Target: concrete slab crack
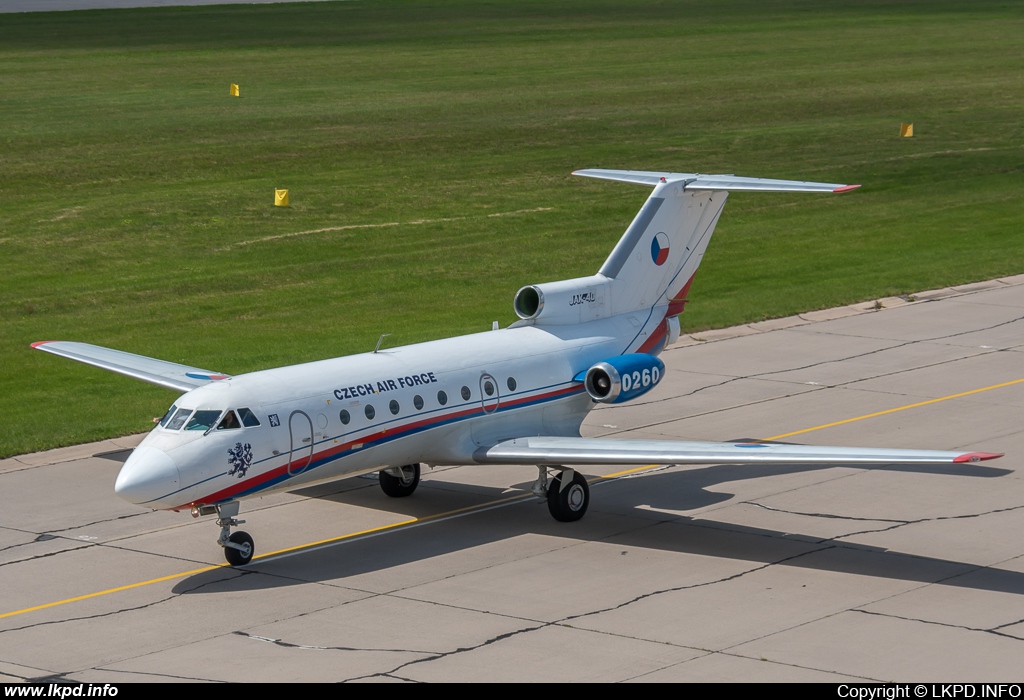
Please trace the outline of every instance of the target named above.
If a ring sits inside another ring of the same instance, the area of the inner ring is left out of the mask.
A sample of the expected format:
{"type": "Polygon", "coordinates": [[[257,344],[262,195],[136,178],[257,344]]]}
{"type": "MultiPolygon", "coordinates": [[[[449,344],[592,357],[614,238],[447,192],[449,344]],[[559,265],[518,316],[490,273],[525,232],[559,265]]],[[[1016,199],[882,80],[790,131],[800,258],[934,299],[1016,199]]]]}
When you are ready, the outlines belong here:
{"type": "Polygon", "coordinates": [[[435,653],[428,650],[363,647],[333,646],[327,646],[305,645],[288,642],[278,638],[271,638],[248,633],[243,631],[234,631],[233,634],[254,640],[275,645],[280,647],[304,650],[321,651],[345,651],[368,652],[406,653],[417,654],[428,654],[435,653]]]}
{"type": "MultiPolygon", "coordinates": [[[[0,567],[46,558],[80,550],[95,545],[91,543],[83,543],[78,546],[57,550],[41,554],[34,555],[20,559],[11,560],[6,562],[0,563],[0,567]]],[[[25,544],[33,544],[31,543],[22,543],[25,544]]]]}
{"type": "Polygon", "coordinates": [[[1024,638],[999,631],[1000,629],[1020,623],[1024,620],[1020,620],[990,628],[982,628],[924,619],[866,610],[859,608],[853,608],[851,612],[874,616],[922,623],[925,624],[991,634],[1005,638],[1014,640],[1024,642],[1024,638]]]}
{"type": "Polygon", "coordinates": [[[58,533],[90,527],[101,524],[123,520],[150,514],[153,511],[139,511],[141,512],[132,513],[99,520],[83,524],[70,526],[65,528],[47,530],[46,534],[58,533]]]}
{"type": "Polygon", "coordinates": [[[769,506],[753,501],[743,501],[742,503],[752,505],[770,511],[806,517],[847,520],[852,521],[890,523],[887,527],[865,530],[847,533],[822,540],[820,542],[833,541],[862,534],[885,532],[909,525],[950,520],[971,519],[1024,509],[1024,505],[1011,506],[1004,508],[994,509],[978,513],[929,517],[907,520],[859,517],[825,513],[805,512],[785,509],[769,506]]]}
{"type": "Polygon", "coordinates": [[[554,624],[560,624],[590,616],[621,609],[634,604],[642,600],[667,593],[699,588],[735,580],[780,564],[784,564],[804,556],[828,550],[833,548],[837,545],[829,545],[764,564],[727,576],[704,582],[660,589],[640,595],[616,605],[584,613],[574,615],[563,618],[554,624]]]}
{"type": "Polygon", "coordinates": [[[110,669],[101,667],[94,670],[112,673],[125,674],[164,678],[189,681],[217,683],[228,683],[229,681],[203,677],[193,677],[173,674],[148,671],[139,671],[110,669]]]}
{"type": "Polygon", "coordinates": [[[396,675],[398,671],[413,665],[434,661],[451,656],[477,650],[521,634],[538,630],[547,627],[560,624],[556,622],[539,623],[539,624],[500,634],[475,645],[458,648],[448,652],[434,653],[427,657],[406,662],[390,670],[351,678],[346,680],[345,682],[375,678],[394,678],[398,680],[413,680],[408,678],[404,678],[396,675]]]}

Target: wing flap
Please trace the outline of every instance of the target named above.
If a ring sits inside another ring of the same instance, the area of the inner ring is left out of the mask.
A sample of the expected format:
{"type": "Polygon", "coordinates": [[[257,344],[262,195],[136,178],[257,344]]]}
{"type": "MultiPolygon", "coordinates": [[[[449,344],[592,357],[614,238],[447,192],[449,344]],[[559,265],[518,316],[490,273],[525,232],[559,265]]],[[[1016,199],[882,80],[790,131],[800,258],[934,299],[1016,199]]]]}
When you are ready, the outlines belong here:
{"type": "Polygon", "coordinates": [[[832,447],[753,442],[742,443],[691,442],[651,440],[632,440],[572,437],[545,437],[541,436],[506,440],[489,447],[481,447],[473,456],[480,464],[534,464],[567,465],[609,464],[624,465],[665,464],[693,465],[710,464],[786,464],[803,463],[843,465],[876,464],[926,464],[971,462],[997,458],[1003,455],[994,453],[874,448],[832,447]]]}
{"type": "Polygon", "coordinates": [[[652,186],[667,182],[684,181],[686,190],[729,191],[796,192],[843,192],[858,188],[858,185],[745,177],[722,174],[679,173],[669,172],[593,169],[582,169],[572,173],[580,176],[652,186]]]}
{"type": "Polygon", "coordinates": [[[186,392],[210,382],[229,378],[228,375],[139,355],[85,343],[65,341],[43,341],[31,344],[33,348],[120,374],[166,388],[186,392]]]}

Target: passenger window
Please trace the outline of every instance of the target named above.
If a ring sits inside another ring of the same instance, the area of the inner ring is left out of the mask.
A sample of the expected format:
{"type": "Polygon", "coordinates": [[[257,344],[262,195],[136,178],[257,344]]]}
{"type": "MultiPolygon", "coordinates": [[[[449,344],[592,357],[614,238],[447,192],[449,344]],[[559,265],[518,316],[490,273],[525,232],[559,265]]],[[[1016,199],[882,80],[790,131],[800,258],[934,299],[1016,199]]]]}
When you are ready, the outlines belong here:
{"type": "Polygon", "coordinates": [[[191,414],[193,410],[189,409],[181,408],[177,412],[167,425],[167,430],[176,430],[180,429],[191,414]]]}
{"type": "Polygon", "coordinates": [[[372,420],[375,415],[375,410],[371,404],[367,404],[364,411],[366,418],[372,420]]]}
{"type": "Polygon", "coordinates": [[[392,414],[395,415],[399,414],[400,407],[399,403],[395,400],[391,400],[389,404],[389,409],[392,414]]]}
{"type": "Polygon", "coordinates": [[[446,405],[448,399],[447,394],[443,391],[438,391],[437,397],[438,403],[442,406],[446,405]]]}
{"type": "Polygon", "coordinates": [[[206,431],[210,429],[222,412],[219,410],[198,410],[185,427],[185,431],[206,431]]]}
{"type": "Polygon", "coordinates": [[[419,395],[415,395],[413,399],[414,407],[418,410],[422,410],[424,403],[423,398],[419,395]]]}
{"type": "Polygon", "coordinates": [[[495,389],[494,384],[490,380],[484,381],[484,391],[487,396],[493,396],[495,389]]]}
{"type": "Polygon", "coordinates": [[[159,424],[161,427],[165,427],[171,417],[177,409],[177,405],[172,405],[168,410],[164,416],[160,419],[159,424]]]}
{"type": "Polygon", "coordinates": [[[469,400],[471,397],[471,392],[468,386],[463,386],[461,390],[461,395],[464,400],[469,400]]]}
{"type": "Polygon", "coordinates": [[[239,429],[241,428],[241,424],[233,411],[229,410],[217,426],[216,430],[239,429]]]}
{"type": "Polygon", "coordinates": [[[343,425],[347,425],[350,421],[350,413],[346,410],[341,410],[339,416],[340,421],[343,425]]]}
{"type": "Polygon", "coordinates": [[[516,381],[513,377],[509,377],[507,381],[507,385],[510,391],[515,391],[517,385],[516,381]]]}
{"type": "Polygon", "coordinates": [[[245,427],[256,427],[261,424],[253,412],[248,408],[241,408],[237,410],[242,423],[245,427]]]}

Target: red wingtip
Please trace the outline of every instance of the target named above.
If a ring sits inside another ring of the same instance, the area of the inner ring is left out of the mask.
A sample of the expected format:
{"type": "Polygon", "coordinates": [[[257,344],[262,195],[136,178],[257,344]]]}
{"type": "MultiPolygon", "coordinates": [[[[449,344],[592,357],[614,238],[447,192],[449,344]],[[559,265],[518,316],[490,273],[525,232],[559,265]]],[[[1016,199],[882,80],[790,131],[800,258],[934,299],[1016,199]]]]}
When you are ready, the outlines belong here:
{"type": "Polygon", "coordinates": [[[861,187],[861,184],[856,184],[852,185],[845,185],[834,189],[833,192],[836,193],[848,192],[861,187]]]}
{"type": "Polygon", "coordinates": [[[35,348],[48,343],[54,342],[55,341],[51,341],[47,340],[49,341],[40,341],[33,343],[31,343],[30,347],[35,348]]]}
{"type": "Polygon", "coordinates": [[[1004,456],[1004,453],[973,452],[960,455],[953,460],[954,463],[966,463],[987,460],[999,458],[1004,456]]]}

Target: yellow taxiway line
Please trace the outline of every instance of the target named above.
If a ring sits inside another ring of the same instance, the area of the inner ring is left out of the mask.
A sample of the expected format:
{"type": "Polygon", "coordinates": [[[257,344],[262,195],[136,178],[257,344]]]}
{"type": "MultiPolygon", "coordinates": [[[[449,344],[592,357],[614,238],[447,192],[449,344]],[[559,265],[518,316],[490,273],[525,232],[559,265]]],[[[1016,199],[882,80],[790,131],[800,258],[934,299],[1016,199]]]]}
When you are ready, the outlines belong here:
{"type": "Polygon", "coordinates": [[[936,398],[847,419],[833,422],[765,438],[765,441],[777,440],[828,428],[851,423],[867,419],[925,406],[1010,386],[1024,383],[1024,378],[936,398]]]}
{"type": "MultiPolygon", "coordinates": [[[[395,529],[421,525],[431,522],[491,509],[529,498],[533,494],[521,494],[480,505],[466,507],[419,518],[414,518],[378,527],[278,550],[254,557],[252,562],[285,556],[346,541],[378,535],[395,529]]],[[[1023,383],[1024,378],[1014,380],[893,408],[769,437],[765,441],[777,440],[899,412],[1023,383]]],[[[227,563],[209,566],[151,579],[0,614],[0,619],[12,617],[172,580],[229,567],[227,563]]],[[[642,472],[663,466],[651,464],[605,475],[602,480],[609,480],[642,472]]]]}

